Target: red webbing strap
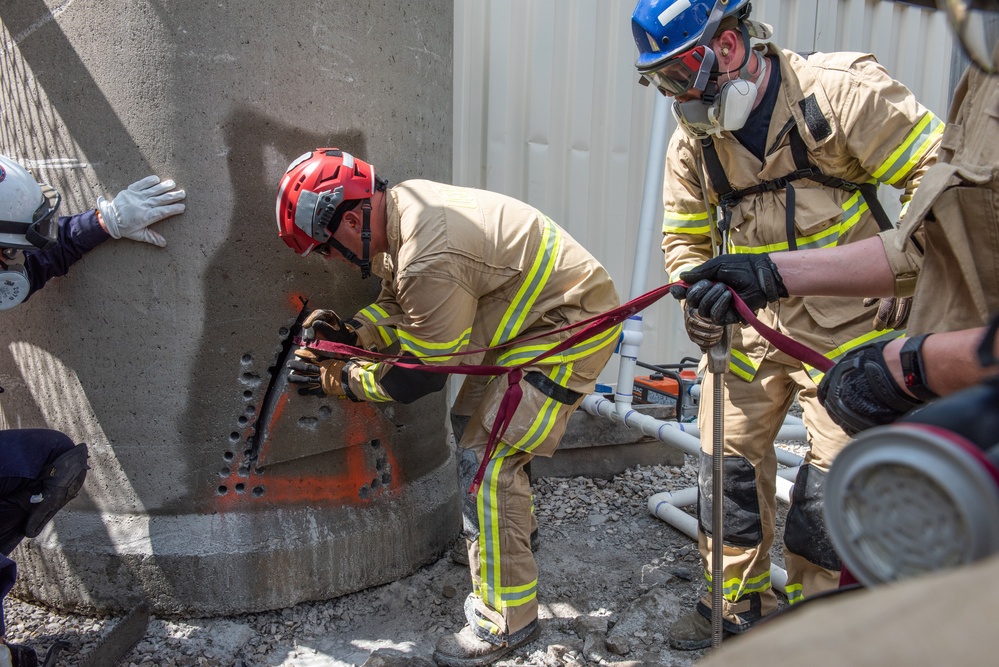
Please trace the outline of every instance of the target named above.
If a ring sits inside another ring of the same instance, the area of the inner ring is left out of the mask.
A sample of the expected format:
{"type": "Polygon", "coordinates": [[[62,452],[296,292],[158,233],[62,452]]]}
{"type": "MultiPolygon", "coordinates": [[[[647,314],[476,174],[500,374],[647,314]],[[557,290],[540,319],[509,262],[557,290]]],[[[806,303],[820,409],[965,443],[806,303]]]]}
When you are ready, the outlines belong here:
{"type": "MultiPolygon", "coordinates": [[[[687,285],[681,281],[656,288],[612,310],[564,327],[527,338],[513,340],[497,346],[455,353],[449,356],[463,356],[488,352],[575,329],[579,330],[557,345],[529,360],[515,366],[471,365],[428,365],[405,361],[410,355],[389,355],[330,341],[306,341],[296,337],[295,342],[302,346],[343,357],[362,358],[391,364],[403,368],[434,373],[492,376],[507,375],[508,385],[500,404],[483,457],[469,490],[473,495],[477,492],[496,446],[510,423],[522,397],[522,391],[519,384],[523,375],[523,368],[570,348],[582,340],[589,339],[632,317],[666,295],[673,284],[687,285]]],[[[740,315],[766,339],[782,351],[824,372],[830,369],[834,363],[810,348],[763,324],[730,287],[735,306],[740,315]]]]}
{"type": "Polygon", "coordinates": [[[759,321],[753,312],[738,296],[733,289],[729,288],[732,293],[736,310],[762,337],[771,343],[778,349],[794,358],[819,370],[824,373],[828,371],[834,366],[834,362],[807,346],[794,340],[782,333],[771,328],[759,321]]]}

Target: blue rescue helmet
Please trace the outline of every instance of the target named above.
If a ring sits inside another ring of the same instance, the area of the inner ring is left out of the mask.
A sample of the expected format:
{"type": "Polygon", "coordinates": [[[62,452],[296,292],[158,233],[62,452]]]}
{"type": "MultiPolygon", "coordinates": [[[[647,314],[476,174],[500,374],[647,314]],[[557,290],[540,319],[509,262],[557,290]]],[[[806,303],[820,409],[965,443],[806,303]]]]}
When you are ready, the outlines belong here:
{"type": "Polygon", "coordinates": [[[706,45],[714,35],[721,20],[734,14],[741,19],[747,17],[751,8],[749,0],[638,0],[632,18],[632,30],[639,54],[635,64],[637,69],[643,73],[656,70],[668,60],[698,45],[706,45]]]}

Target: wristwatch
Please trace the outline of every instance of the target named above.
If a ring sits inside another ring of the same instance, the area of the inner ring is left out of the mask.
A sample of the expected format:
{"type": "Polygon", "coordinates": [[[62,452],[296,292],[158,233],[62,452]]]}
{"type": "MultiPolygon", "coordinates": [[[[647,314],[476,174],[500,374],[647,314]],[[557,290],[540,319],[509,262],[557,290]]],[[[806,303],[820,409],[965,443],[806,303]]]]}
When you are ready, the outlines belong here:
{"type": "Polygon", "coordinates": [[[924,401],[929,401],[939,396],[927,386],[926,373],[921,352],[922,345],[930,334],[924,334],[911,338],[907,338],[900,352],[900,358],[905,386],[913,395],[924,401]]]}

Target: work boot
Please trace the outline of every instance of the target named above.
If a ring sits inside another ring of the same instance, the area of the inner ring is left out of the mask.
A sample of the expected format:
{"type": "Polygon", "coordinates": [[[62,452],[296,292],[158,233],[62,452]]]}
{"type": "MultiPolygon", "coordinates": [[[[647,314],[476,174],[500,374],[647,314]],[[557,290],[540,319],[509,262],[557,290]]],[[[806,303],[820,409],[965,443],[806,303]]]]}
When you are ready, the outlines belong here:
{"type": "MultiPolygon", "coordinates": [[[[450,549],[449,554],[451,561],[457,564],[468,566],[469,564],[465,538],[459,537],[450,549]]],[[[539,530],[534,530],[530,536],[530,545],[532,552],[537,552],[540,546],[540,541],[539,530]]]]}
{"type": "MultiPolygon", "coordinates": [[[[698,650],[708,648],[712,645],[712,626],[711,621],[703,616],[697,609],[679,618],[670,628],[668,635],[668,640],[671,647],[678,650],[698,650]]],[[[723,637],[731,634],[723,630],[723,637]]]]}
{"type": "MultiPolygon", "coordinates": [[[[18,644],[4,644],[0,649],[1,652],[5,647],[9,653],[9,664],[13,667],[38,667],[38,660],[36,652],[29,646],[18,644]]],[[[0,664],[3,664],[3,659],[7,657],[0,655],[0,664]]]]}
{"type": "Polygon", "coordinates": [[[540,623],[536,620],[525,628],[508,637],[498,645],[479,638],[470,626],[466,625],[460,632],[445,636],[438,640],[433,657],[440,667],[481,667],[492,664],[514,650],[538,639],[541,633],[540,623]]]}

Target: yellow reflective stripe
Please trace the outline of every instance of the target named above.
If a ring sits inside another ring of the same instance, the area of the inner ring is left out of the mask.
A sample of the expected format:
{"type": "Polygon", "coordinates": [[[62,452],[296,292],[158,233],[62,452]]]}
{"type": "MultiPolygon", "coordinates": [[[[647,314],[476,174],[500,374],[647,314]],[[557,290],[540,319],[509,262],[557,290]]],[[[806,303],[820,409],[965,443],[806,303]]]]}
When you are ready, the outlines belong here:
{"type": "MultiPolygon", "coordinates": [[[[905,335],[905,330],[899,330],[889,329],[882,331],[874,330],[849,341],[822,355],[834,362],[835,362],[846,353],[853,349],[865,344],[891,340],[905,335]]],[[[804,364],[805,369],[813,380],[818,383],[824,375],[824,372],[806,364],[804,364]]]]}
{"type": "Polygon", "coordinates": [[[503,443],[487,464],[486,470],[478,492],[476,502],[480,531],[478,541],[480,552],[480,585],[479,596],[489,606],[494,609],[501,609],[501,597],[499,593],[501,578],[501,561],[499,528],[500,518],[500,511],[498,495],[499,487],[498,480],[505,458],[514,451],[503,443]]]}
{"type": "Polygon", "coordinates": [[[507,587],[502,587],[501,592],[504,607],[517,607],[527,603],[535,599],[537,592],[537,579],[521,586],[507,587]]]}
{"type": "MultiPolygon", "coordinates": [[[[771,587],[770,571],[767,571],[761,574],[743,581],[740,577],[734,577],[723,582],[723,597],[731,602],[735,602],[746,595],[764,591],[771,587]]],[[[705,570],[705,577],[707,581],[708,592],[712,592],[712,579],[710,571],[705,570]]]]}
{"type": "MultiPolygon", "coordinates": [[[[546,365],[563,364],[578,360],[593,353],[610,343],[616,343],[623,325],[618,324],[608,330],[588,339],[584,340],[568,349],[544,359],[540,363],[546,365]]],[[[552,343],[544,343],[521,346],[515,346],[498,356],[496,364],[504,366],[515,366],[525,363],[556,346],[560,343],[557,341],[552,343]]]]}
{"type": "Polygon", "coordinates": [[[908,174],[930,149],[938,136],[942,135],[944,128],[944,123],[937,118],[932,112],[927,112],[902,143],[873,174],[876,179],[887,184],[894,184],[908,174]]]}
{"type": "MultiPolygon", "coordinates": [[[[548,396],[538,412],[532,423],[522,438],[515,443],[511,443],[514,448],[526,452],[531,452],[547,439],[558,420],[558,413],[565,407],[570,407],[548,396]]],[[[554,367],[547,375],[552,381],[561,386],[571,374],[571,363],[554,367]]]]}
{"type": "Polygon", "coordinates": [[[375,402],[389,402],[393,399],[383,392],[376,378],[376,373],[378,369],[378,363],[361,363],[354,361],[353,363],[358,366],[359,371],[358,375],[361,386],[361,390],[362,396],[365,400],[375,402]]]}
{"type": "MultiPolygon", "coordinates": [[[[838,245],[838,240],[861,220],[863,214],[869,210],[869,206],[858,190],[842,204],[843,216],[841,221],[825,229],[810,235],[796,238],[796,245],[798,249],[809,249],[831,247],[838,245]]],[[[770,253],[789,250],[789,244],[785,241],[778,243],[756,246],[730,244],[730,252],[734,254],[753,254],[770,253]]]]}
{"type": "Polygon", "coordinates": [[[489,346],[495,346],[515,338],[522,330],[530,311],[542,293],[555,266],[561,245],[561,231],[549,218],[545,217],[543,224],[543,234],[540,248],[529,270],[501,320],[489,346]]]}
{"type": "Polygon", "coordinates": [[[798,584],[788,584],[785,588],[785,594],[790,605],[804,600],[803,587],[800,583],[798,584]]]}
{"type": "Polygon", "coordinates": [[[732,348],[729,368],[730,372],[747,381],[752,381],[758,369],[749,358],[742,352],[732,348]]]}
{"type": "Polygon", "coordinates": [[[707,212],[702,212],[690,214],[668,211],[664,213],[662,230],[664,234],[710,234],[710,224],[707,212]]]}
{"type": "Polygon", "coordinates": [[[398,330],[401,350],[405,352],[410,352],[424,361],[444,362],[452,358],[453,354],[460,351],[469,344],[471,333],[471,327],[469,327],[455,340],[443,342],[434,342],[424,341],[414,336],[405,329],[398,330]]]}
{"type": "Polygon", "coordinates": [[[377,304],[371,304],[354,315],[369,321],[374,327],[379,336],[381,337],[386,347],[390,347],[398,338],[395,327],[387,327],[378,325],[376,321],[390,317],[382,307],[377,304]]]}

